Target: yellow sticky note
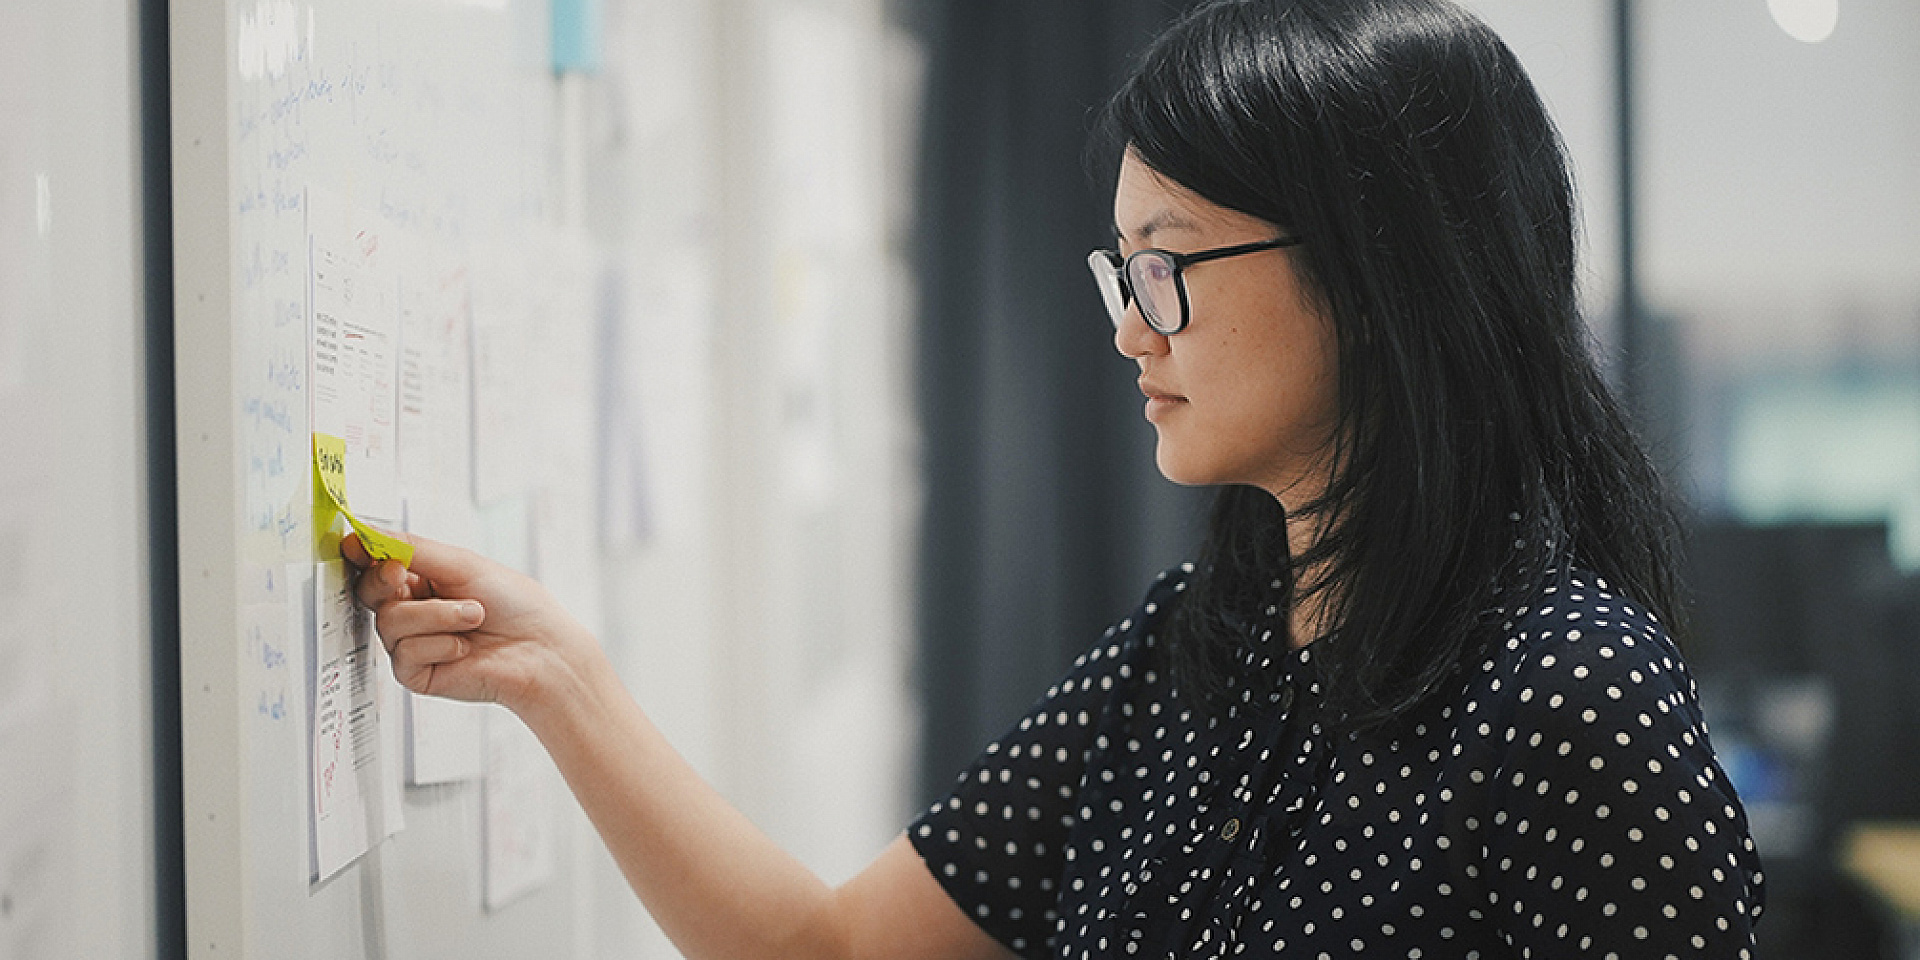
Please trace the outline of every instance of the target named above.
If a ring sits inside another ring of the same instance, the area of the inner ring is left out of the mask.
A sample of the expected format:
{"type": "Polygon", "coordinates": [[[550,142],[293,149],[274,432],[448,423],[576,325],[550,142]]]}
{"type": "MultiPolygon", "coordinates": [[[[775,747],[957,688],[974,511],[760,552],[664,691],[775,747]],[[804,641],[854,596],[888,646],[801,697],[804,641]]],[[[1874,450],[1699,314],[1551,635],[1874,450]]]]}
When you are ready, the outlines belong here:
{"type": "Polygon", "coordinates": [[[412,544],[369,527],[354,516],[348,506],[345,491],[345,440],[318,432],[312,435],[314,467],[321,487],[328,499],[360,536],[362,544],[370,556],[377,560],[396,560],[404,565],[410,564],[414,551],[412,544]]]}

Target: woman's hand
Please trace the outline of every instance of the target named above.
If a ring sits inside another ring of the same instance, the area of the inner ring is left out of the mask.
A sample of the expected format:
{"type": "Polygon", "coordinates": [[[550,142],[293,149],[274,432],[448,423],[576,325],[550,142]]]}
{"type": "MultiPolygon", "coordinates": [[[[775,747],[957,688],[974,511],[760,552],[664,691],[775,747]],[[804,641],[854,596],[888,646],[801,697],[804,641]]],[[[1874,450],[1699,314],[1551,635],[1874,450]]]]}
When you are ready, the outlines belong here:
{"type": "Polygon", "coordinates": [[[392,659],[395,676],[410,691],[461,700],[498,702],[523,715],[546,702],[604,661],[597,643],[537,581],[465,549],[415,536],[406,537],[417,549],[410,569],[394,562],[372,562],[355,534],[342,541],[342,556],[361,570],[356,595],[376,614],[376,628],[392,659]]]}

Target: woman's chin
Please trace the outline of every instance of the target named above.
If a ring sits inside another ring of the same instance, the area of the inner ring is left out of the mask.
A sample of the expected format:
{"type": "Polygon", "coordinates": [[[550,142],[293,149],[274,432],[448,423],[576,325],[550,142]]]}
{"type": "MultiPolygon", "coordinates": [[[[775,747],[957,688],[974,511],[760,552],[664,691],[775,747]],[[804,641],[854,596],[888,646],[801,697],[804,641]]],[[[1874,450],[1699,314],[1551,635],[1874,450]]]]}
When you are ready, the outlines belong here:
{"type": "Polygon", "coordinates": [[[1178,451],[1172,449],[1163,438],[1156,449],[1156,464],[1163,477],[1176,484],[1191,486],[1209,485],[1222,482],[1201,464],[1194,462],[1193,458],[1181,456],[1178,451]]]}

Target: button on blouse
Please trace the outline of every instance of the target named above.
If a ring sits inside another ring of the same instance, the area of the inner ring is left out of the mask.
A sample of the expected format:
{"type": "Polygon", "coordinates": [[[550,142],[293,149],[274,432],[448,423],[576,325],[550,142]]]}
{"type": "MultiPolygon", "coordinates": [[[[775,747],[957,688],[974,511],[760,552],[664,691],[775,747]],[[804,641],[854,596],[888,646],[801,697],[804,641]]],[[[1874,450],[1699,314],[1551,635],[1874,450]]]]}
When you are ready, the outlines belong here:
{"type": "Polygon", "coordinates": [[[949,896],[986,931],[1021,956],[1058,958],[1286,956],[1290,958],[1751,957],[1753,923],[1762,909],[1762,876],[1742,809],[1712,753],[1692,682],[1668,636],[1651,615],[1589,573],[1561,570],[1531,603],[1500,613],[1498,633],[1445,690],[1393,725],[1363,734],[1335,733],[1325,715],[1313,646],[1290,651],[1274,618],[1255,624],[1243,671],[1224,708],[1202,709],[1171,684],[1159,634],[1184,591],[1190,567],[1163,574],[1135,614],[1113,627],[909,829],[909,837],[949,896]]]}

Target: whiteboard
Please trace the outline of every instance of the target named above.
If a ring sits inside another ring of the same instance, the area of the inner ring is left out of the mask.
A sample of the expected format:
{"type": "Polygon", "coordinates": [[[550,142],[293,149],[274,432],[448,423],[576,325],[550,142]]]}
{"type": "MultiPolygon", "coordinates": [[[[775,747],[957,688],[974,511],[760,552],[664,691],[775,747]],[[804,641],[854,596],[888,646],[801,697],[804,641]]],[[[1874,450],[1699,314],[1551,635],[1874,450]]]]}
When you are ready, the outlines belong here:
{"type": "Polygon", "coordinates": [[[143,283],[136,59],[136,5],[130,0],[12,0],[0,5],[0,774],[0,958],[152,957],[156,938],[153,679],[148,625],[147,479],[143,283]]]}
{"type": "MultiPolygon", "coordinates": [[[[309,832],[315,688],[313,565],[331,552],[315,512],[309,432],[328,408],[311,348],[325,297],[342,295],[320,267],[328,250],[351,245],[368,263],[358,291],[377,291],[391,317],[419,290],[466,323],[470,427],[430,431],[439,442],[412,486],[348,465],[349,498],[390,525],[426,523],[535,572],[563,570],[573,584],[595,584],[591,470],[581,468],[592,433],[591,327],[591,258],[557,229],[557,83],[548,68],[547,7],[523,0],[237,0],[173,4],[170,13],[187,930],[190,956],[300,958],[580,956],[590,938],[583,823],[543,757],[510,787],[477,777],[403,789],[404,826],[335,874],[316,876],[309,832]],[[545,795],[526,820],[544,852],[544,872],[523,891],[500,896],[498,860],[485,854],[502,796],[545,795]]],[[[394,407],[357,422],[369,458],[391,448],[407,385],[385,384],[394,407]]],[[[493,715],[494,750],[527,756],[526,733],[509,716],[493,715]]],[[[381,729],[391,731],[404,712],[381,712],[381,729]]],[[[427,449],[406,441],[401,456],[427,449]]]]}

